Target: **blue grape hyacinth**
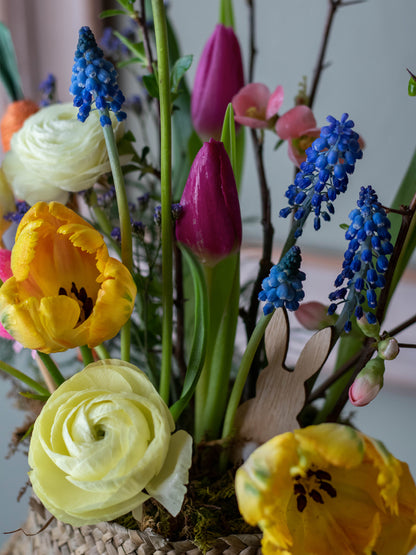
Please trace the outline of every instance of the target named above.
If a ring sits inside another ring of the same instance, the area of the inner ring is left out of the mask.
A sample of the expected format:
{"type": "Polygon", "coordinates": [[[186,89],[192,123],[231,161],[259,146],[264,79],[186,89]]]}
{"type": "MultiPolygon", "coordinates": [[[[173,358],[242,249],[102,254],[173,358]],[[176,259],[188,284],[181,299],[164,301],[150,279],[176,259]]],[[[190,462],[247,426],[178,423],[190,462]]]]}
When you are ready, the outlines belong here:
{"type": "Polygon", "coordinates": [[[384,275],[388,267],[388,261],[387,256],[392,253],[393,247],[390,241],[391,237],[389,232],[390,222],[373,188],[370,186],[361,188],[357,204],[358,208],[354,209],[349,215],[351,222],[345,235],[349,242],[348,247],[344,255],[343,269],[334,282],[338,289],[330,294],[329,298],[332,302],[327,313],[332,314],[336,311],[338,304],[345,303],[343,311],[339,319],[347,332],[351,330],[351,318],[353,314],[359,320],[364,314],[370,324],[376,323],[376,317],[372,311],[362,309],[366,300],[369,309],[377,308],[377,296],[376,289],[384,287],[385,283],[384,275]],[[342,286],[345,280],[347,280],[346,286],[342,286]]]}
{"type": "Polygon", "coordinates": [[[126,118],[126,113],[120,110],[125,99],[117,83],[117,73],[112,63],[104,59],[103,52],[97,45],[95,38],[89,27],[85,26],[80,29],[78,43],[74,58],[70,90],[74,96],[73,105],[79,108],[78,119],[83,122],[89,116],[93,102],[101,113],[100,122],[102,126],[111,125],[111,121],[108,113],[110,109],[114,114],[119,122],[126,118]]]}
{"type": "Polygon", "coordinates": [[[304,294],[302,281],[306,278],[305,273],[300,270],[301,260],[301,255],[299,247],[293,246],[285,255],[278,264],[272,267],[269,276],[263,280],[262,285],[263,290],[260,292],[258,297],[260,301],[267,301],[262,310],[265,315],[270,314],[275,308],[286,307],[288,310],[295,311],[299,308],[299,302],[304,298],[304,294]]]}
{"type": "Polygon", "coordinates": [[[346,191],[348,183],[348,174],[352,174],[355,168],[355,161],[362,158],[362,151],[359,144],[359,135],[353,130],[354,122],[348,119],[348,114],[344,113],[339,121],[331,116],[326,117],[330,125],[322,127],[320,137],[316,139],[306,151],[307,160],[302,163],[293,183],[289,187],[285,194],[288,199],[289,206],[280,211],[280,217],[286,217],[293,212],[294,219],[294,239],[298,238],[302,234],[303,226],[310,213],[314,211],[314,227],[317,231],[321,225],[321,219],[328,222],[334,211],[333,201],[339,194],[346,191]]]}

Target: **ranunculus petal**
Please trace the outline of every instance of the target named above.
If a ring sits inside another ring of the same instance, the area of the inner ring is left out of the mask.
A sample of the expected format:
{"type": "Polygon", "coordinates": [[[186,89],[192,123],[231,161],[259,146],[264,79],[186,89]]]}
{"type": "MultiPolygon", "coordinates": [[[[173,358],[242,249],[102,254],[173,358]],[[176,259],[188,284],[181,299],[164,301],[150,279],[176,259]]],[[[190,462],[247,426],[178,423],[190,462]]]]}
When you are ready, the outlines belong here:
{"type": "Polygon", "coordinates": [[[150,495],[165,507],[172,516],[176,516],[180,512],[186,491],[186,487],[192,455],[192,437],[182,429],[172,435],[169,451],[166,458],[165,463],[159,474],[147,485],[146,489],[150,495]]]}

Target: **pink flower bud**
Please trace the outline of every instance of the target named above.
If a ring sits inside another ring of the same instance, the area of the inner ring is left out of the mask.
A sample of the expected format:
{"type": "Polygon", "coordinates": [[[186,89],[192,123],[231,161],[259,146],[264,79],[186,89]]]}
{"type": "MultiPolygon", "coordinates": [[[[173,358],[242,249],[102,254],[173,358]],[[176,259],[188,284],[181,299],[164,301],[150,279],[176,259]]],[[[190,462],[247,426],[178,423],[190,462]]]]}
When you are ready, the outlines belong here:
{"type": "Polygon", "coordinates": [[[291,161],[299,167],[302,162],[306,160],[306,156],[305,151],[320,134],[320,130],[317,126],[315,118],[311,109],[304,105],[300,105],[293,108],[281,116],[277,121],[275,129],[278,136],[282,139],[288,141],[288,155],[291,161]]]}
{"type": "Polygon", "coordinates": [[[238,40],[232,28],[218,24],[205,46],[197,67],[191,100],[191,113],[194,127],[198,134],[205,140],[212,138],[219,139],[227,106],[231,101],[233,97],[244,85],[244,75],[240,48],[238,40]]]}
{"type": "Polygon", "coordinates": [[[232,99],[232,103],[235,114],[235,121],[243,125],[253,128],[263,128],[272,127],[276,118],[278,112],[283,102],[284,97],[283,86],[278,86],[272,95],[267,86],[261,83],[250,83],[242,88],[232,99]]]}
{"type": "Polygon", "coordinates": [[[294,313],[297,319],[302,326],[309,330],[318,330],[335,323],[336,319],[335,315],[330,316],[327,314],[328,310],[328,307],[321,303],[314,301],[302,303],[297,311],[294,313]]]}
{"type": "Polygon", "coordinates": [[[349,390],[349,398],[351,403],[355,406],[359,407],[367,405],[376,397],[383,385],[383,379],[385,366],[384,362],[381,358],[377,357],[368,362],[355,379],[349,390]]]}
{"type": "Polygon", "coordinates": [[[238,195],[232,167],[227,153],[222,143],[212,139],[208,143],[204,143],[194,160],[180,202],[184,212],[176,224],[176,239],[186,245],[200,258],[202,263],[213,266],[222,259],[240,248],[242,236],[242,225],[238,195]]]}

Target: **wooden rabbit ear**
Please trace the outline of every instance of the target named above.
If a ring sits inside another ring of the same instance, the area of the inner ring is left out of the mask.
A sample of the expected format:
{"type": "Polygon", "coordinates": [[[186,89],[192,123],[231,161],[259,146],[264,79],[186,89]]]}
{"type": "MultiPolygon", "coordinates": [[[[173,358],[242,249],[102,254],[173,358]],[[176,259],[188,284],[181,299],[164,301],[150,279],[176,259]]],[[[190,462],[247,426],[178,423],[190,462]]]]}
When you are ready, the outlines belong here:
{"type": "Polygon", "coordinates": [[[268,362],[268,366],[276,364],[282,365],[284,368],[288,348],[289,338],[289,323],[287,313],[283,308],[279,308],[274,313],[265,331],[265,346],[268,362]]]}
{"type": "Polygon", "coordinates": [[[327,357],[330,347],[332,335],[332,328],[326,328],[316,333],[307,343],[300,355],[294,371],[290,372],[284,366],[288,346],[289,328],[287,316],[284,310],[278,309],[273,316],[266,331],[265,341],[268,366],[262,370],[257,381],[256,396],[240,406],[236,415],[236,437],[243,442],[263,443],[276,435],[298,428],[297,416],[303,407],[305,400],[305,381],[319,370],[327,357]]]}

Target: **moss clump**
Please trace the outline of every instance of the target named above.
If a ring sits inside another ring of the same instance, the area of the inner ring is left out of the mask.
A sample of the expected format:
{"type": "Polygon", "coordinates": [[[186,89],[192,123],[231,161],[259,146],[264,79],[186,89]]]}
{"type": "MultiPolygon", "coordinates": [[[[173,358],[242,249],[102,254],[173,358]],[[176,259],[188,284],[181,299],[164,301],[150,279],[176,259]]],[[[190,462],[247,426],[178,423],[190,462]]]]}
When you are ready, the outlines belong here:
{"type": "Polygon", "coordinates": [[[177,541],[187,539],[192,541],[205,553],[211,548],[217,538],[233,534],[259,533],[258,529],[252,527],[246,523],[239,512],[234,487],[235,470],[231,468],[221,474],[218,470],[219,453],[217,448],[209,446],[199,450],[193,464],[188,489],[181,512],[175,519],[166,510],[153,500],[147,501],[144,505],[143,519],[141,525],[142,530],[149,527],[157,533],[171,541],[177,541]]]}

